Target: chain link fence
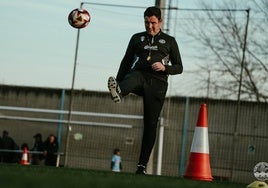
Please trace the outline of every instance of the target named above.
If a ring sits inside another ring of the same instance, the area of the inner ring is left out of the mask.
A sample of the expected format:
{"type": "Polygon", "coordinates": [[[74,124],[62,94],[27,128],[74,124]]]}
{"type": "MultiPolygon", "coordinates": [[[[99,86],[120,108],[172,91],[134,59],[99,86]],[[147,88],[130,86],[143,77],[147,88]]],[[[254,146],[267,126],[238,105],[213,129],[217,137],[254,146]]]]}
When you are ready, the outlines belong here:
{"type": "MultiPolygon", "coordinates": [[[[31,149],[33,142],[33,136],[37,133],[41,133],[45,139],[50,134],[57,135],[60,148],[59,152],[65,153],[60,160],[60,166],[101,170],[110,170],[110,162],[113,149],[120,148],[123,161],[123,172],[134,172],[136,168],[141,142],[143,123],[142,117],[143,111],[141,98],[133,95],[128,96],[119,104],[114,104],[107,92],[93,92],[81,90],[76,90],[74,94],[74,102],[70,126],[68,151],[66,152],[67,123],[70,90],[6,86],[0,86],[0,127],[1,131],[6,130],[19,146],[27,142],[31,149]]],[[[267,103],[240,102],[240,110],[237,114],[237,102],[229,100],[215,100],[202,98],[170,97],[166,99],[161,117],[163,129],[163,152],[159,153],[159,142],[158,138],[149,163],[150,173],[159,174],[159,165],[161,164],[160,174],[168,176],[183,176],[184,170],[190,154],[190,150],[199,110],[201,103],[206,102],[208,110],[208,126],[211,167],[213,178],[217,179],[249,183],[254,179],[253,168],[257,163],[268,159],[266,150],[268,142],[267,110],[267,103]],[[161,154],[162,161],[158,161],[161,154]]]]}

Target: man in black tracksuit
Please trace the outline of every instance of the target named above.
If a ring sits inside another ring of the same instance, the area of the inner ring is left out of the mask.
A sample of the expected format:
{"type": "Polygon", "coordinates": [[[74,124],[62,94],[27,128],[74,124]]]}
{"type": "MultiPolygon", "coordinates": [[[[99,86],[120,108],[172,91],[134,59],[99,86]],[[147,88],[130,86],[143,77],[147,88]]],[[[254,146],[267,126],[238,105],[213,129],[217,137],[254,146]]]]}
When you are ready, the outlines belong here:
{"type": "Polygon", "coordinates": [[[168,85],[167,80],[169,75],[180,74],[183,70],[180,53],[175,38],[166,34],[161,31],[162,22],[160,9],[156,7],[150,7],[145,10],[144,14],[145,32],[138,33],[133,35],[130,41],[125,54],[121,62],[116,78],[112,77],[108,78],[108,87],[110,91],[112,99],[117,103],[121,102],[122,97],[132,93],[143,96],[144,110],[144,128],[141,151],[136,173],[139,174],[145,174],[145,170],[156,138],[157,126],[158,119],[160,115],[165,98],[168,85]]]}

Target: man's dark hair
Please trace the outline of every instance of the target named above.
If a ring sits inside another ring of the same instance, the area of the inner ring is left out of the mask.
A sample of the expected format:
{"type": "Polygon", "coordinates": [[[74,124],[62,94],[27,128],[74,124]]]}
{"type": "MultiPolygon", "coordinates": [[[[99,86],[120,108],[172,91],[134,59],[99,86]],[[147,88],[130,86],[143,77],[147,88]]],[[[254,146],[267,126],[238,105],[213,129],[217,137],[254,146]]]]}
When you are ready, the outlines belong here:
{"type": "Polygon", "coordinates": [[[144,15],[144,17],[148,16],[146,17],[156,16],[158,19],[159,21],[161,18],[161,12],[160,8],[153,6],[154,7],[149,7],[145,10],[144,15]]]}

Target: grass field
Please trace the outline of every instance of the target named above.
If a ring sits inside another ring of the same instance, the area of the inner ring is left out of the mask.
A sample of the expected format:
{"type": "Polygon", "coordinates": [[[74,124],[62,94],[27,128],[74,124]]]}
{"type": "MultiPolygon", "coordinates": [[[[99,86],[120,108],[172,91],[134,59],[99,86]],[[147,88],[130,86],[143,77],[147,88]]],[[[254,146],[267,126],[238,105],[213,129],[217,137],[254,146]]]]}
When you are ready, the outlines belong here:
{"type": "Polygon", "coordinates": [[[16,165],[0,164],[0,188],[41,188],[45,187],[58,188],[81,188],[85,187],[90,188],[137,188],[137,187],[142,188],[245,188],[247,184],[232,183],[228,182],[212,181],[214,182],[197,181],[175,177],[170,177],[150,175],[147,176],[137,175],[130,173],[115,173],[106,171],[102,171],[67,168],[60,168],[40,166],[26,166],[16,165]]]}

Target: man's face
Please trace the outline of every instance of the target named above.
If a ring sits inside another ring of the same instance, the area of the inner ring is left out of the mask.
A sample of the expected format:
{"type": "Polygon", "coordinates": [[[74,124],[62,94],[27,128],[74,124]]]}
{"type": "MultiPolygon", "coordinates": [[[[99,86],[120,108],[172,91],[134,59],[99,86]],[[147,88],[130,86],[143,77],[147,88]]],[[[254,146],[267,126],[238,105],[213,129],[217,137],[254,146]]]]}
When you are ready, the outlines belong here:
{"type": "Polygon", "coordinates": [[[152,35],[153,36],[155,35],[160,31],[162,23],[162,20],[158,20],[158,18],[154,16],[148,17],[147,16],[144,18],[145,28],[148,34],[152,35]]]}

